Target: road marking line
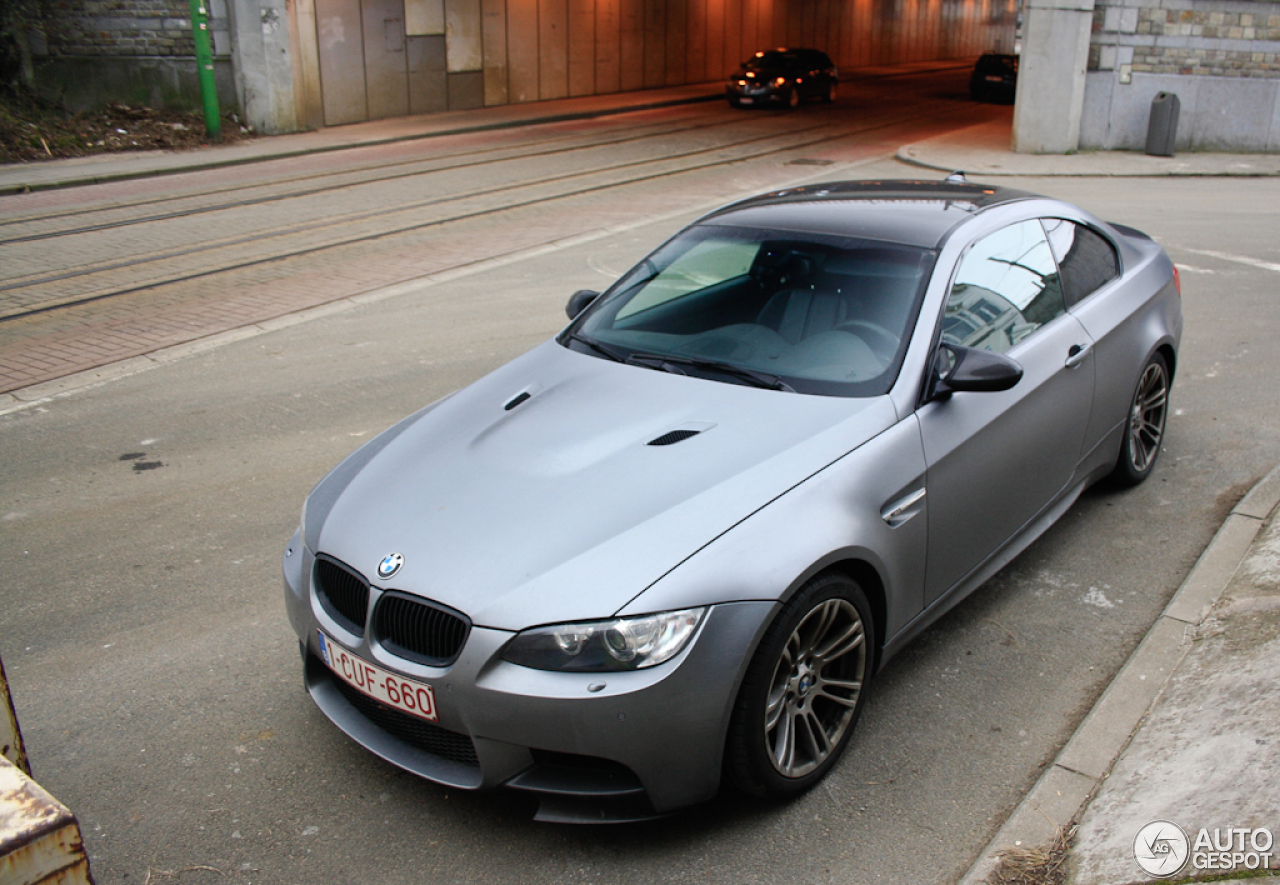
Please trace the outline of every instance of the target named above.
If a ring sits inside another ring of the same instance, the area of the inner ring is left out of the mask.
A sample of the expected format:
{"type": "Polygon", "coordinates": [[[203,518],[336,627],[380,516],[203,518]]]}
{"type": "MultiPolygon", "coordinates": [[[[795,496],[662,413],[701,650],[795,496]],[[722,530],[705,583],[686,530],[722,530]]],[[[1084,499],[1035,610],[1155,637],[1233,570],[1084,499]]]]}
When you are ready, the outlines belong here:
{"type": "Polygon", "coordinates": [[[1183,248],[1183,251],[1215,258],[1222,260],[1243,264],[1274,272],[1280,273],[1280,264],[1265,261],[1245,256],[1239,256],[1215,251],[1183,248]]]}

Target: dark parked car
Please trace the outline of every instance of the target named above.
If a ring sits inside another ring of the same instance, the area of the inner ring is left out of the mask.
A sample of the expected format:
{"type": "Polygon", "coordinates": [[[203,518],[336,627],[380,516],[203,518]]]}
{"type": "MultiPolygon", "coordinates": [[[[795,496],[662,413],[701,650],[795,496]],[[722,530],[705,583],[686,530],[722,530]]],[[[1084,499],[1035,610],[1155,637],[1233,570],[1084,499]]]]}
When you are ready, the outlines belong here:
{"type": "Polygon", "coordinates": [[[1015,97],[1019,59],[1017,55],[986,53],[979,58],[970,77],[970,94],[974,101],[993,101],[1005,103],[1012,103],[1015,97]]]}
{"type": "Polygon", "coordinates": [[[311,698],[335,725],[379,757],[429,780],[463,789],[510,788],[538,796],[541,820],[598,822],[643,819],[711,798],[724,781],[747,793],[784,800],[817,784],[845,750],[869,687],[886,661],[1041,535],[1091,483],[1109,476],[1128,486],[1149,476],[1161,450],[1183,319],[1175,265],[1153,239],[1052,198],[958,181],[827,182],[760,195],[711,212],[660,247],[602,294],[583,289],[568,301],[571,323],[555,338],[394,426],[349,456],[312,491],[283,559],[286,601],[311,698]]]}
{"type": "Polygon", "coordinates": [[[726,96],[731,106],[779,105],[794,108],[806,99],[819,98],[827,102],[834,101],[838,87],[838,70],[830,58],[823,52],[812,49],[779,49],[758,52],[744,63],[729,79],[726,88],[726,96]]]}

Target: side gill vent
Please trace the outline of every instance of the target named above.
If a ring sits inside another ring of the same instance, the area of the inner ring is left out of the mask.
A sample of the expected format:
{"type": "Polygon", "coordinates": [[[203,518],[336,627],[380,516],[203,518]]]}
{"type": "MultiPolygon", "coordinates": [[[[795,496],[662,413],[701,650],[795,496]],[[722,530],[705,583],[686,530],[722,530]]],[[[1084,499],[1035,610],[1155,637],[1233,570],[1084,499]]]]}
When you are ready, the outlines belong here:
{"type": "Polygon", "coordinates": [[[681,429],[671,431],[656,438],[650,441],[647,445],[652,446],[666,446],[681,442],[699,434],[701,430],[681,429]]]}
{"type": "Polygon", "coordinates": [[[526,401],[531,398],[531,394],[526,391],[519,394],[504,405],[504,411],[509,411],[517,407],[526,401]]]}

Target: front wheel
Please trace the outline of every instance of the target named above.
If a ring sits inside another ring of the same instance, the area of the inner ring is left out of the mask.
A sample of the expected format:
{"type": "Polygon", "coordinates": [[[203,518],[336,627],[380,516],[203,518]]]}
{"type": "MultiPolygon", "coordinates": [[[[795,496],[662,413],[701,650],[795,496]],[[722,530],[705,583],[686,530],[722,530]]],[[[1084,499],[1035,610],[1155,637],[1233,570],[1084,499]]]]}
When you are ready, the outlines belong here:
{"type": "Polygon", "coordinates": [[[798,108],[801,102],[799,90],[792,86],[788,92],[786,98],[786,103],[789,108],[792,109],[798,108]]]}
{"type": "Polygon", "coordinates": [[[775,800],[799,795],[820,781],[837,761],[848,742],[862,706],[873,660],[874,628],[865,597],[857,583],[840,573],[816,576],[789,601],[769,627],[747,671],[732,716],[726,750],[726,773],[731,783],[747,793],[775,800]]]}
{"type": "Polygon", "coordinates": [[[1152,470],[1159,454],[1167,421],[1170,378],[1168,364],[1163,355],[1156,353],[1150,358],[1139,377],[1126,419],[1120,454],[1112,476],[1113,480],[1122,486],[1133,486],[1145,480],[1152,470]]]}

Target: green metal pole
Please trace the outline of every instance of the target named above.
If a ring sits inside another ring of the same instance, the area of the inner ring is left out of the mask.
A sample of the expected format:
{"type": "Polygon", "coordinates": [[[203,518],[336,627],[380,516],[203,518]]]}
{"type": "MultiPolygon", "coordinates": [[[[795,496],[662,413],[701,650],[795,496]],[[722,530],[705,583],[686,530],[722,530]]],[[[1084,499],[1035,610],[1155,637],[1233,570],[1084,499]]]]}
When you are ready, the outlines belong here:
{"type": "Polygon", "coordinates": [[[221,136],[220,118],[215,83],[211,42],[208,30],[208,9],[206,5],[207,0],[190,0],[192,23],[200,89],[202,98],[207,134],[212,141],[219,141],[221,136]]]}

